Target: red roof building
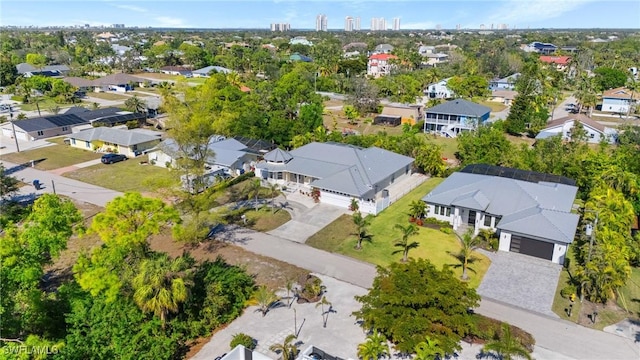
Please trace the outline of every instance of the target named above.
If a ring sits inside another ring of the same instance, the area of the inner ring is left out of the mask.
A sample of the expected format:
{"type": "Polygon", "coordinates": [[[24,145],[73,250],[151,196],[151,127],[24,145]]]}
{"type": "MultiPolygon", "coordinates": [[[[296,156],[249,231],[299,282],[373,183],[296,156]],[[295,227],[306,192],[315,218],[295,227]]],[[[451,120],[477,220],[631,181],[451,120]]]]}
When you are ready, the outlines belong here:
{"type": "Polygon", "coordinates": [[[571,57],[569,56],[540,56],[540,61],[545,63],[554,64],[565,66],[569,64],[571,57]]]}
{"type": "Polygon", "coordinates": [[[374,54],[369,57],[367,69],[367,75],[371,76],[376,77],[382,76],[390,74],[395,65],[390,63],[390,60],[398,59],[398,57],[394,55],[390,54],[378,53],[379,54],[374,54]]]}

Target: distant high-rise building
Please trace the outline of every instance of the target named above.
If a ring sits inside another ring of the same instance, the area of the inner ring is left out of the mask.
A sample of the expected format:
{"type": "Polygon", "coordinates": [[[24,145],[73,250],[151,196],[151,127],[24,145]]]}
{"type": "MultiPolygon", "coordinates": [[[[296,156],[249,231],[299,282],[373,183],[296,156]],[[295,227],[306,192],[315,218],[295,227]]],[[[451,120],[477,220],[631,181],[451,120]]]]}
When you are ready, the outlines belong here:
{"type": "Polygon", "coordinates": [[[327,31],[328,27],[328,20],[326,15],[324,14],[318,14],[316,18],[316,31],[327,31]]]}
{"type": "Polygon", "coordinates": [[[345,18],[344,31],[353,31],[355,27],[355,25],[354,18],[350,16],[346,16],[345,18]]]}
{"type": "Polygon", "coordinates": [[[485,24],[480,24],[479,30],[480,29],[481,30],[485,30],[486,28],[485,24]]]}
{"type": "Polygon", "coordinates": [[[354,30],[359,31],[361,30],[361,19],[360,17],[356,17],[355,19],[355,23],[354,30]]]}
{"type": "Polygon", "coordinates": [[[400,18],[398,17],[394,18],[393,19],[393,28],[391,28],[395,31],[399,31],[400,29],[400,18]]]}
{"type": "Polygon", "coordinates": [[[113,24],[112,27],[115,28],[125,28],[125,25],[123,24],[113,24]]]}
{"type": "Polygon", "coordinates": [[[373,31],[382,31],[387,30],[386,22],[384,18],[372,18],[371,21],[371,28],[369,28],[373,31]]]}
{"type": "Polygon", "coordinates": [[[456,25],[456,30],[460,30],[461,29],[461,25],[459,24],[456,25]]]}
{"type": "Polygon", "coordinates": [[[291,28],[289,23],[271,23],[271,24],[270,28],[272,32],[281,31],[279,32],[289,31],[291,28]]]}

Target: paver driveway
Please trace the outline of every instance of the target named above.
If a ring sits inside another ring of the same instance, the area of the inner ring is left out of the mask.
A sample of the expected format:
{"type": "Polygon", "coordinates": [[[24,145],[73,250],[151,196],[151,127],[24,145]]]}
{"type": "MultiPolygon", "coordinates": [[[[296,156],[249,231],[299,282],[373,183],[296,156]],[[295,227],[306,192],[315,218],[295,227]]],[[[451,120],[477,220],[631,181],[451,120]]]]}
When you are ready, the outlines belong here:
{"type": "Polygon", "coordinates": [[[560,273],[562,267],[549,261],[521,254],[499,251],[495,253],[485,253],[491,260],[491,265],[478,289],[478,293],[484,298],[488,298],[557,318],[559,317],[551,309],[560,273]]]}

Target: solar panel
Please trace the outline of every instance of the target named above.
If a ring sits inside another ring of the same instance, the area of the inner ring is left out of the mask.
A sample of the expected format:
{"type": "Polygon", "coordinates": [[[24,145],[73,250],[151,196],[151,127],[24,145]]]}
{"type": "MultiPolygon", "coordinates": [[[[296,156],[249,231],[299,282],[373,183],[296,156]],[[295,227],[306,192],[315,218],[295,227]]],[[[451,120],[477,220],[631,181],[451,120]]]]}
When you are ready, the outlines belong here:
{"type": "Polygon", "coordinates": [[[563,184],[572,186],[576,186],[576,181],[567,177],[551,174],[537,172],[533,171],[504,167],[485,164],[472,164],[463,168],[460,172],[485,175],[496,176],[536,183],[541,182],[547,182],[563,184]]]}

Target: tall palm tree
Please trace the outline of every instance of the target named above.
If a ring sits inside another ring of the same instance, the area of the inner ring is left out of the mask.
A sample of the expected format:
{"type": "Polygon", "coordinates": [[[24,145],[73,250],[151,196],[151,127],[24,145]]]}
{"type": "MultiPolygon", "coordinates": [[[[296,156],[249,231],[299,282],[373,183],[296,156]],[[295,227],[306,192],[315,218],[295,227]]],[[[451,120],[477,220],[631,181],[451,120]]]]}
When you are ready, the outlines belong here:
{"type": "Polygon", "coordinates": [[[254,207],[257,212],[258,208],[258,198],[260,194],[260,192],[262,188],[261,183],[259,179],[255,179],[255,180],[250,181],[246,188],[245,189],[246,194],[248,198],[254,198],[254,207]]]}
{"type": "Polygon", "coordinates": [[[357,352],[358,357],[363,360],[377,360],[382,357],[386,357],[390,355],[390,351],[388,343],[386,338],[382,334],[375,330],[372,334],[368,336],[365,342],[358,345],[357,352]]]}
{"type": "Polygon", "coordinates": [[[326,328],[326,325],[328,320],[328,316],[331,311],[332,307],[332,303],[327,300],[326,296],[323,296],[320,301],[316,304],[315,308],[321,307],[323,322],[323,327],[326,328]],[[327,311],[325,311],[325,306],[328,306],[327,311]]]}
{"type": "Polygon", "coordinates": [[[275,198],[280,194],[280,190],[278,184],[273,183],[268,185],[268,189],[269,195],[271,198],[271,202],[272,212],[275,212],[275,198]]]}
{"type": "Polygon", "coordinates": [[[136,94],[125,101],[124,105],[127,110],[133,112],[141,113],[146,112],[147,108],[147,106],[144,100],[140,99],[136,94]]]}
{"type": "Polygon", "coordinates": [[[253,297],[250,301],[250,304],[258,306],[258,309],[262,314],[264,318],[271,308],[278,299],[277,295],[272,291],[265,286],[266,285],[261,285],[255,292],[253,297]]]}
{"type": "Polygon", "coordinates": [[[530,360],[533,359],[529,352],[518,340],[518,339],[512,336],[510,325],[504,322],[502,326],[502,331],[499,339],[487,342],[483,348],[483,351],[488,352],[495,352],[500,359],[509,360],[519,357],[530,360]]]}
{"type": "Polygon", "coordinates": [[[461,245],[461,248],[458,254],[458,258],[460,259],[463,271],[461,276],[462,280],[468,280],[468,275],[467,271],[469,262],[473,259],[473,253],[478,247],[480,243],[480,237],[473,235],[473,229],[469,229],[468,231],[464,233],[462,237],[459,237],[461,245]]]}
{"type": "Polygon", "coordinates": [[[355,235],[357,236],[357,243],[355,248],[358,250],[362,249],[362,242],[365,241],[372,242],[373,237],[368,231],[368,226],[370,225],[372,217],[369,215],[363,217],[359,211],[355,211],[352,217],[353,221],[356,226],[356,231],[355,235]]]}
{"type": "Polygon", "coordinates": [[[416,354],[415,360],[433,360],[443,358],[445,355],[445,353],[441,347],[439,341],[428,337],[424,341],[419,343],[415,346],[414,350],[416,354]]]}
{"type": "Polygon", "coordinates": [[[284,340],[283,344],[274,344],[268,348],[272,351],[277,353],[280,352],[282,360],[293,360],[297,355],[299,351],[296,343],[291,343],[296,339],[296,335],[290,334],[284,340]]]}
{"type": "Polygon", "coordinates": [[[189,296],[189,288],[192,284],[190,270],[193,264],[193,259],[188,256],[182,256],[171,260],[167,254],[163,254],[155,258],[147,259],[142,261],[138,270],[138,274],[133,278],[132,284],[134,291],[134,300],[143,312],[150,312],[159,317],[164,328],[169,313],[178,311],[179,305],[187,300],[189,296]]]}
{"type": "Polygon", "coordinates": [[[393,228],[400,230],[402,234],[401,239],[394,243],[394,246],[401,249],[392,252],[392,254],[402,253],[403,255],[402,262],[407,262],[408,258],[408,253],[410,250],[418,247],[419,243],[415,241],[410,242],[409,238],[413,236],[418,235],[419,231],[418,227],[414,224],[410,224],[403,226],[400,224],[396,224],[393,228]]]}
{"type": "Polygon", "coordinates": [[[288,303],[288,307],[291,307],[291,303],[292,304],[295,297],[296,292],[295,291],[295,285],[293,280],[289,279],[288,279],[285,284],[284,290],[286,290],[287,294],[288,303]],[[289,295],[293,293],[293,296],[289,295]]]}

